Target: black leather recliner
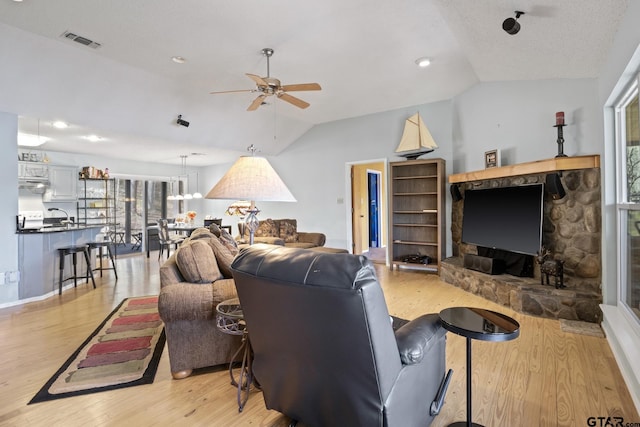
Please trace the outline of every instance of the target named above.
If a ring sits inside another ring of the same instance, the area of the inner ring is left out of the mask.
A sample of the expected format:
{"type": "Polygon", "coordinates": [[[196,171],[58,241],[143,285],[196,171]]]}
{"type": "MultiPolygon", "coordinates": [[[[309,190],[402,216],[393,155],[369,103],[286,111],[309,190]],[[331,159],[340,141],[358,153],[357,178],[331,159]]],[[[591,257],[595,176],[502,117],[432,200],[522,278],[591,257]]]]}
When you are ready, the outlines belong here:
{"type": "Polygon", "coordinates": [[[395,427],[428,426],[441,408],[451,371],[446,375],[445,358],[446,335],[436,314],[424,315],[411,321],[394,332],[382,290],[377,280],[372,263],[366,257],[347,254],[318,253],[310,250],[267,245],[255,245],[242,250],[231,266],[254,353],[253,373],[261,385],[266,406],[308,426],[388,426],[395,427]]]}

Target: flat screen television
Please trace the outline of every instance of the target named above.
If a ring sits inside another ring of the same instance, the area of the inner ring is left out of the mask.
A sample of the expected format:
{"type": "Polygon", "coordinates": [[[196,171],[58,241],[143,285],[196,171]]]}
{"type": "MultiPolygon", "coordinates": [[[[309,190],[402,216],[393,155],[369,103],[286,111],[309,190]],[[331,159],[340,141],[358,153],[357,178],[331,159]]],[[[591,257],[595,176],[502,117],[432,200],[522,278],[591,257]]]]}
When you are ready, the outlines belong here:
{"type": "Polygon", "coordinates": [[[467,190],[464,194],[464,200],[462,234],[462,242],[486,248],[503,250],[521,254],[534,255],[540,250],[542,238],[544,184],[532,184],[512,187],[467,190]]]}

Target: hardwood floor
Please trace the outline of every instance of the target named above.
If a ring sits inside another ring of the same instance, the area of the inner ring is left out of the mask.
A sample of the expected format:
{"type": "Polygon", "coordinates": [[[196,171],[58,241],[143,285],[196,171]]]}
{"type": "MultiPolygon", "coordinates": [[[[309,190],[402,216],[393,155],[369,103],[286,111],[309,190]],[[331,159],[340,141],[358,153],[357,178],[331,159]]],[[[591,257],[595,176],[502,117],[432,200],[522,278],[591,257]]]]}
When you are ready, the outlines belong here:
{"type": "MultiPolygon", "coordinates": [[[[124,297],[158,294],[159,282],[157,257],[153,253],[149,259],[141,255],[119,257],[117,264],[120,280],[116,283],[111,272],[96,278],[97,290],[83,284],[43,301],[0,310],[0,426],[45,426],[184,425],[285,427],[289,420],[282,415],[266,409],[259,391],[253,391],[243,413],[238,413],[235,389],[230,385],[227,370],[199,372],[184,380],[173,380],[170,374],[166,346],[153,384],[27,405],[36,392],[124,297]]],[[[517,340],[502,343],[473,341],[473,421],[489,426],[586,426],[588,417],[620,416],[627,423],[640,423],[640,419],[605,339],[561,332],[557,321],[526,316],[502,307],[440,281],[437,276],[420,272],[390,271],[383,265],[376,265],[391,314],[410,319],[451,306],[478,306],[509,314],[521,323],[521,334],[517,340]]],[[[432,425],[438,427],[466,419],[465,338],[449,333],[447,348],[447,363],[455,371],[443,409],[432,425]]]]}

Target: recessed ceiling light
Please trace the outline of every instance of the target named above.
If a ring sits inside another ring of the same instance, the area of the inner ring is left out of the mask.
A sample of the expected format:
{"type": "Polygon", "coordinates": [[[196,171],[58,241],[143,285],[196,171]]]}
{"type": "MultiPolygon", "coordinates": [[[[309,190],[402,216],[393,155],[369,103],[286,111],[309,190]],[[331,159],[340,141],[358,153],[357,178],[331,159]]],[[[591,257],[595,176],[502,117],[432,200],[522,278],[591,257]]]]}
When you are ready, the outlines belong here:
{"type": "Polygon", "coordinates": [[[184,57],[178,56],[174,56],[170,59],[174,62],[177,63],[182,64],[186,62],[186,59],[184,57]]]}
{"type": "Polygon", "coordinates": [[[64,129],[68,127],[68,125],[66,122],[62,121],[55,121],[54,123],[53,121],[53,126],[58,129],[64,129]]]}
{"type": "Polygon", "coordinates": [[[426,57],[420,57],[422,58],[418,58],[415,62],[419,67],[424,68],[430,65],[431,63],[431,62],[430,58],[426,57]]]}
{"type": "Polygon", "coordinates": [[[102,138],[96,135],[89,135],[85,137],[85,138],[91,142],[97,142],[102,140],[102,138]]]}
{"type": "Polygon", "coordinates": [[[15,2],[21,2],[24,0],[12,0],[15,2]]]}

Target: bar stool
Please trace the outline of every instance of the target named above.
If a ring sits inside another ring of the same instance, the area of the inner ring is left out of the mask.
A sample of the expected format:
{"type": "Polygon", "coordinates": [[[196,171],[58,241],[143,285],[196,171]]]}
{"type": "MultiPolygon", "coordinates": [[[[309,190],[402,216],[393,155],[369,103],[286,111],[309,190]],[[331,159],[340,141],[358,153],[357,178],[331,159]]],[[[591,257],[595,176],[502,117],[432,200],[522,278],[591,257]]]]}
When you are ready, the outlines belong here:
{"type": "MultiPolygon", "coordinates": [[[[113,254],[112,248],[113,242],[107,241],[100,242],[88,242],[88,249],[89,255],[91,258],[91,253],[93,249],[98,249],[98,258],[100,261],[100,266],[92,269],[92,271],[100,271],[100,277],[103,277],[103,270],[113,270],[115,275],[116,281],[118,280],[118,277],[113,254]],[[103,252],[103,248],[107,248],[107,254],[111,261],[111,267],[104,267],[102,262],[103,252]]],[[[88,275],[87,273],[86,281],[88,282],[88,275]]]]}
{"type": "Polygon", "coordinates": [[[91,264],[89,256],[89,246],[85,244],[83,245],[74,245],[58,248],[60,276],[59,277],[59,295],[61,295],[62,291],[63,282],[72,279],[74,280],[74,287],[77,287],[77,254],[83,252],[87,266],[87,272],[85,277],[91,277],[94,290],[96,287],[93,274],[91,268],[91,264]],[[73,275],[64,279],[64,273],[65,257],[70,254],[72,255],[73,271],[73,275]]]}

